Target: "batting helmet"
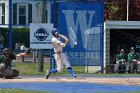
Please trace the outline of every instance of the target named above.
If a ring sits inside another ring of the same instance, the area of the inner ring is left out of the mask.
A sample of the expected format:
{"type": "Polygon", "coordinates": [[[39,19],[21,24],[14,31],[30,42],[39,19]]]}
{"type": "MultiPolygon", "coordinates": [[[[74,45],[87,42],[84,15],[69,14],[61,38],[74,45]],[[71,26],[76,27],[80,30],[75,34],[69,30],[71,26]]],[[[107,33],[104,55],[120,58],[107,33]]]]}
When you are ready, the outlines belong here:
{"type": "Polygon", "coordinates": [[[56,36],[56,32],[58,32],[59,33],[56,28],[53,28],[52,31],[52,35],[55,36],[56,36]]]}

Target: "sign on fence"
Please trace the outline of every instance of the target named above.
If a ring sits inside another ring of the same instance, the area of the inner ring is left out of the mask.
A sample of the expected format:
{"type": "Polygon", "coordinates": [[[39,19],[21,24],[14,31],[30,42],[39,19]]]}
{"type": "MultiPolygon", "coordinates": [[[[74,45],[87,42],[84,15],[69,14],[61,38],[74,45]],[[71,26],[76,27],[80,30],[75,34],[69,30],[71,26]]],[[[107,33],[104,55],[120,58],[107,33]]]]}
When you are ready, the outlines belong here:
{"type": "Polygon", "coordinates": [[[64,50],[68,57],[71,63],[71,65],[78,66],[86,65],[91,66],[96,65],[101,65],[101,64],[103,57],[103,9],[102,2],[95,2],[91,3],[77,2],[60,2],[59,5],[59,9],[58,28],[60,32],[60,33],[64,34],[68,37],[70,41],[68,46],[64,50]],[[77,44],[75,43],[76,41],[77,43],[77,44]]]}
{"type": "Polygon", "coordinates": [[[30,46],[31,48],[40,49],[52,49],[52,44],[51,40],[52,36],[51,31],[53,28],[53,24],[48,24],[42,23],[38,24],[40,23],[31,23],[30,26],[30,46]]]}

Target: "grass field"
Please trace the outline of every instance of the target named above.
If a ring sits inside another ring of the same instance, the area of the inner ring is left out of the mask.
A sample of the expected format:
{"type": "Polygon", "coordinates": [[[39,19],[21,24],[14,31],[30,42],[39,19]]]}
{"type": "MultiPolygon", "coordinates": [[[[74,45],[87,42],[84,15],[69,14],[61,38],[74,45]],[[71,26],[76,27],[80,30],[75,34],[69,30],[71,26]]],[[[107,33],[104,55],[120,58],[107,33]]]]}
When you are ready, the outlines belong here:
{"type": "Polygon", "coordinates": [[[0,93],[51,93],[53,92],[48,92],[44,91],[46,92],[38,91],[31,91],[27,90],[15,89],[0,89],[0,93]]]}
{"type": "MultiPolygon", "coordinates": [[[[53,92],[48,92],[44,91],[46,92],[42,91],[31,91],[27,90],[15,89],[0,89],[0,93],[55,93],[53,92]]],[[[125,93],[140,93],[140,92],[122,92],[125,93]]],[[[123,93],[121,92],[108,92],[111,93],[123,93]]],[[[109,93],[107,92],[96,92],[97,93],[109,93]]],[[[94,93],[95,93],[95,92],[94,92],[94,93]]]]}
{"type": "MultiPolygon", "coordinates": [[[[20,76],[44,76],[46,71],[46,70],[50,69],[50,67],[49,63],[44,63],[43,72],[38,72],[37,69],[37,63],[29,62],[13,62],[12,65],[13,68],[19,70],[20,74],[20,76]]],[[[112,74],[103,74],[99,73],[93,74],[95,73],[90,73],[91,74],[89,75],[102,76],[140,76],[140,74],[114,74],[116,73],[112,74]]],[[[72,66],[73,69],[76,74],[90,74],[88,73],[85,73],[85,67],[83,66],[72,66]]],[[[65,66],[63,70],[61,73],[54,74],[57,75],[69,74],[66,69],[65,66]]]]}
{"type": "MultiPolygon", "coordinates": [[[[40,76],[45,75],[46,70],[49,70],[50,68],[50,67],[49,63],[44,63],[43,70],[42,72],[38,72],[37,69],[37,63],[29,62],[15,62],[17,63],[12,63],[12,67],[15,69],[19,70],[20,74],[20,75],[27,76],[40,76]]],[[[74,66],[72,67],[75,73],[78,74],[85,74],[85,67],[83,66],[74,66]]],[[[64,74],[68,74],[68,73],[65,67],[64,67],[62,72],[57,74],[57,75],[64,74]]]]}

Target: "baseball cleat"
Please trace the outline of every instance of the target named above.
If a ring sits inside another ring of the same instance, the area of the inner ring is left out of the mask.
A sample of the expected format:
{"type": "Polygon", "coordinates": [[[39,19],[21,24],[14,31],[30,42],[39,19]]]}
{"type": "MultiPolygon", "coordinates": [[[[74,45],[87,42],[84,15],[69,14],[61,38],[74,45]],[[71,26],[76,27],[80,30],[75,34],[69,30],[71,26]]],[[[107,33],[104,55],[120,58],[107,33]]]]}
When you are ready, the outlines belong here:
{"type": "Polygon", "coordinates": [[[74,76],[74,79],[77,79],[77,76],[74,76]]]}
{"type": "Polygon", "coordinates": [[[50,74],[48,70],[47,71],[45,77],[47,80],[49,78],[50,74]]]}

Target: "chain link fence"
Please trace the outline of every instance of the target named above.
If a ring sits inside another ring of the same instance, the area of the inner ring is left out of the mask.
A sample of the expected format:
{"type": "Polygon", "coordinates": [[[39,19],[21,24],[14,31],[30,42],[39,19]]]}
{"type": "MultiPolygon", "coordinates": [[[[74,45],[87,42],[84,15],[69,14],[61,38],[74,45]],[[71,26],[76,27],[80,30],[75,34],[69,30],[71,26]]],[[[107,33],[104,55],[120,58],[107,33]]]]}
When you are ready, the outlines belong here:
{"type": "MultiPolygon", "coordinates": [[[[53,23],[55,28],[56,27],[58,26],[58,3],[61,2],[78,2],[82,0],[78,0],[56,0],[1,0],[0,3],[0,41],[1,47],[0,45],[1,52],[2,54],[2,50],[9,47],[12,48],[13,52],[17,55],[17,54],[25,51],[21,50],[21,46],[24,45],[28,48],[30,47],[30,34],[29,36],[30,30],[30,23],[53,23]]],[[[35,49],[31,51],[31,55],[27,57],[18,59],[12,61],[12,68],[19,70],[21,76],[36,76],[45,75],[47,69],[50,69],[50,54],[49,56],[50,51],[46,49],[45,52],[44,56],[43,69],[41,72],[37,71],[38,66],[37,59],[37,53],[36,49],[35,49]]],[[[73,68],[76,74],[80,74],[85,73],[85,66],[74,66],[73,68]]],[[[68,74],[68,73],[65,68],[65,70],[60,74],[68,74]]],[[[92,2],[92,1],[88,0],[90,1],[83,0],[82,2],[92,2]]],[[[101,1],[99,0],[93,0],[94,3],[95,2],[101,1]]],[[[55,64],[51,67],[55,68],[55,64]]],[[[52,62],[54,63],[54,58],[52,62]]]]}

